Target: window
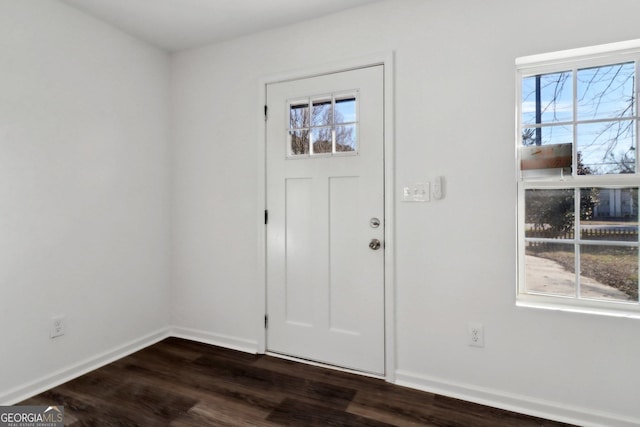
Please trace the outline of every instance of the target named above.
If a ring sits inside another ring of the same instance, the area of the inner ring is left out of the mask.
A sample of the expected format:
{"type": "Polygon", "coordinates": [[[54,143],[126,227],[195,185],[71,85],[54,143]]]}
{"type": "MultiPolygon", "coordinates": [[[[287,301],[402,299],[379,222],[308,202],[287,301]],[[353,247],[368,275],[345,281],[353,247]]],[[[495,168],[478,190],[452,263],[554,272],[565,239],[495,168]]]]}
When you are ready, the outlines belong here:
{"type": "Polygon", "coordinates": [[[518,259],[518,304],[640,317],[638,267],[640,263],[638,249],[638,191],[640,180],[637,155],[639,124],[637,100],[638,96],[637,78],[640,70],[640,40],[630,42],[521,58],[516,61],[517,76],[518,259]]]}
{"type": "Polygon", "coordinates": [[[314,156],[345,154],[358,154],[358,139],[357,92],[339,94],[332,94],[295,100],[288,102],[288,158],[296,158],[314,156]]]}

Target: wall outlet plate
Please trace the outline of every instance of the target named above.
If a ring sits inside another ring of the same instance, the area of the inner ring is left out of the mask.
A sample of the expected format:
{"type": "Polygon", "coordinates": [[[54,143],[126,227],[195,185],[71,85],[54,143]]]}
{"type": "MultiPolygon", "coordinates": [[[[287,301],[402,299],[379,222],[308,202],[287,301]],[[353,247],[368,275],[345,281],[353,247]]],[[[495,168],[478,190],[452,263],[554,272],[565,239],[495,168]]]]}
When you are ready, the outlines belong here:
{"type": "Polygon", "coordinates": [[[59,315],[51,318],[50,338],[55,338],[64,335],[66,332],[66,315],[59,315]]]}
{"type": "Polygon", "coordinates": [[[468,345],[474,347],[485,347],[484,336],[484,328],[482,324],[474,322],[470,322],[468,325],[468,345]]]}

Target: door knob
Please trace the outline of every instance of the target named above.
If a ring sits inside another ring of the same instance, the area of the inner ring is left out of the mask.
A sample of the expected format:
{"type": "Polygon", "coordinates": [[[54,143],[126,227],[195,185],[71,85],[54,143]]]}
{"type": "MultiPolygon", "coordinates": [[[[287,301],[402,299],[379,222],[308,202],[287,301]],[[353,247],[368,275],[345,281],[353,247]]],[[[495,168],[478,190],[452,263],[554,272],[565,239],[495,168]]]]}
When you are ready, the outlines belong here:
{"type": "Polygon", "coordinates": [[[369,244],[370,249],[374,250],[378,250],[381,246],[381,242],[377,239],[372,239],[369,244]]]}

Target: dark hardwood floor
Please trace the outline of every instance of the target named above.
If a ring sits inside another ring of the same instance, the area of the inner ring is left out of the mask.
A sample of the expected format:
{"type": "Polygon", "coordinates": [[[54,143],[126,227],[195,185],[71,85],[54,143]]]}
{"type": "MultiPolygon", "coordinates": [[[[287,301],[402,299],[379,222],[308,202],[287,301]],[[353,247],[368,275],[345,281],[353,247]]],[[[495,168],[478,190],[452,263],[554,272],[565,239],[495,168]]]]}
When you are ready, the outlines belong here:
{"type": "Polygon", "coordinates": [[[168,339],[20,403],[24,405],[64,405],[65,425],[78,426],[400,426],[554,426],[566,425],[393,385],[380,380],[302,364],[264,355],[253,355],[175,338],[168,339]]]}

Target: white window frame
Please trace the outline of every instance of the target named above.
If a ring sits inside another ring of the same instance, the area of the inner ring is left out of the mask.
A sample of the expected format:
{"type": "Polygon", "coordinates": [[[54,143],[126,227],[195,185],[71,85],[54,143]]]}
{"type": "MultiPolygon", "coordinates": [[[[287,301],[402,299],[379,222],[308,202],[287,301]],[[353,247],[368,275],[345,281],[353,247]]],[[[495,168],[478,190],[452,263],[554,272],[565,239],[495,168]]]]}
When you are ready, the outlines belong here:
{"type": "MultiPolygon", "coordinates": [[[[640,39],[629,41],[524,57],[516,59],[516,130],[515,141],[516,149],[517,203],[517,294],[516,301],[517,306],[636,318],[640,318],[640,303],[585,299],[527,292],[525,288],[525,190],[530,189],[575,189],[595,187],[619,188],[626,187],[640,187],[640,153],[636,152],[636,174],[578,175],[574,172],[569,176],[558,173],[553,176],[538,175],[524,176],[520,168],[520,148],[522,144],[522,129],[532,126],[522,124],[522,79],[531,76],[581,69],[635,61],[635,95],[636,109],[634,117],[636,121],[636,148],[640,138],[640,126],[638,102],[640,98],[640,39]]],[[[575,224],[575,237],[571,242],[581,245],[579,216],[575,224]]],[[[578,146],[572,143],[572,171],[576,171],[578,146]]],[[[574,108],[572,125],[576,126],[576,89],[574,85],[573,90],[574,108]]],[[[638,242],[625,242],[625,246],[638,246],[638,242]]],[[[580,211],[580,197],[576,201],[576,212],[580,211]]]]}

